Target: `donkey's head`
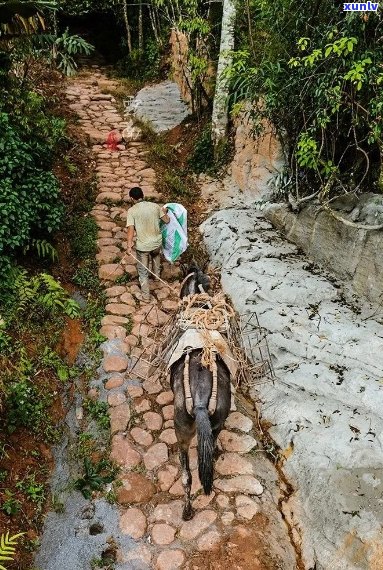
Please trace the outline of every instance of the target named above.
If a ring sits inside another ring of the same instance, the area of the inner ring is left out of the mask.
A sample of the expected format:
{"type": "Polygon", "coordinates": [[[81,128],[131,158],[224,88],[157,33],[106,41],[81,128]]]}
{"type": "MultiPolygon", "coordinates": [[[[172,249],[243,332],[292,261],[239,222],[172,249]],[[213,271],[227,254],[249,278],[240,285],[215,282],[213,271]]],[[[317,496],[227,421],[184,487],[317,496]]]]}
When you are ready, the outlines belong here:
{"type": "Polygon", "coordinates": [[[199,293],[203,291],[208,291],[210,284],[210,280],[208,276],[199,268],[197,264],[193,263],[194,264],[190,265],[186,272],[186,276],[184,280],[181,288],[180,297],[182,298],[186,296],[195,294],[199,293]]]}

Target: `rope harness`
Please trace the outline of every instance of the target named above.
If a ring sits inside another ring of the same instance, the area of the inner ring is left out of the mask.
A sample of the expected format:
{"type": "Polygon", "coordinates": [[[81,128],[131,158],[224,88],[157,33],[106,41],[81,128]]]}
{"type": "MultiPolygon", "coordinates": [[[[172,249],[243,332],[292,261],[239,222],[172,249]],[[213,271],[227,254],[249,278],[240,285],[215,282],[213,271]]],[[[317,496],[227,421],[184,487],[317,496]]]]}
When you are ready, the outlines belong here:
{"type": "MultiPolygon", "coordinates": [[[[209,416],[215,413],[217,405],[218,382],[217,355],[221,351],[217,341],[213,342],[209,331],[227,332],[229,325],[229,319],[235,315],[234,311],[230,305],[226,302],[222,293],[216,294],[213,298],[204,292],[195,294],[182,298],[179,304],[181,309],[178,323],[181,329],[184,330],[192,328],[198,330],[204,337],[205,344],[202,350],[201,359],[201,365],[212,372],[212,392],[209,400],[208,409],[209,416]]],[[[184,365],[183,383],[184,387],[186,409],[189,415],[193,416],[193,410],[194,404],[190,387],[190,349],[187,350],[184,365]]]]}

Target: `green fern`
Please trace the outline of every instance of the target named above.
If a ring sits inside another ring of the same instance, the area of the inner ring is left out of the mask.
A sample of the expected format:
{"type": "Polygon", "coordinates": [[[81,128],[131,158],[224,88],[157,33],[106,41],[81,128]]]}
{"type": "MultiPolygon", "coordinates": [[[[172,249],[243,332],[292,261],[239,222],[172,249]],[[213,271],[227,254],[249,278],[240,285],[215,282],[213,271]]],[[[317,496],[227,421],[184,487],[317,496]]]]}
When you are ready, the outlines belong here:
{"type": "MultiPolygon", "coordinates": [[[[13,561],[16,550],[17,543],[17,539],[21,537],[21,536],[25,534],[24,532],[11,536],[9,536],[9,530],[6,534],[2,534],[0,538],[0,561],[13,561]]],[[[8,570],[4,566],[0,564],[0,570],[8,570]]]]}
{"type": "Polygon", "coordinates": [[[68,294],[58,281],[54,279],[51,275],[44,273],[29,278],[25,270],[20,270],[16,275],[14,284],[17,298],[18,298],[18,312],[24,312],[32,306],[44,308],[50,312],[58,310],[71,318],[77,318],[80,314],[80,308],[77,302],[70,298],[68,294]]]}
{"type": "Polygon", "coordinates": [[[28,251],[32,250],[36,250],[39,257],[45,259],[50,258],[52,262],[56,261],[58,259],[58,255],[56,250],[51,243],[46,240],[42,239],[32,239],[23,249],[24,256],[28,251]]]}

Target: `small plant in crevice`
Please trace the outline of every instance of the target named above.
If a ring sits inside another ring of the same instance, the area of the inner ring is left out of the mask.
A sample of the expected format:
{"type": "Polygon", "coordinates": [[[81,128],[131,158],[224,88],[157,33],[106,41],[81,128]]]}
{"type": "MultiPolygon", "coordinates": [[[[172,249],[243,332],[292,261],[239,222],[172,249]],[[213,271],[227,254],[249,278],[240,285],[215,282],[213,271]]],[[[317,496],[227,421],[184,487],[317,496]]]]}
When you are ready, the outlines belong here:
{"type": "Polygon", "coordinates": [[[102,491],[105,485],[113,482],[117,474],[118,470],[110,461],[103,459],[96,463],[92,463],[89,458],[84,458],[84,475],[75,481],[74,486],[75,489],[80,491],[86,499],[91,498],[93,491],[102,491]]]}
{"type": "Polygon", "coordinates": [[[123,275],[120,276],[115,279],[115,284],[120,285],[124,285],[130,282],[132,278],[131,276],[128,272],[124,272],[123,275]]]}
{"type": "Polygon", "coordinates": [[[44,485],[36,481],[36,477],[34,472],[26,477],[22,480],[16,483],[16,488],[24,493],[28,499],[40,506],[44,503],[46,497],[44,485]]]}
{"type": "Polygon", "coordinates": [[[108,429],[110,425],[109,412],[108,413],[109,407],[106,402],[97,401],[99,400],[94,401],[90,399],[84,400],[83,407],[84,409],[97,424],[101,429],[108,429]]]}
{"type": "Polygon", "coordinates": [[[4,499],[2,500],[1,509],[6,515],[10,516],[14,516],[18,514],[21,508],[21,503],[9,489],[5,489],[4,494],[4,499]]]}

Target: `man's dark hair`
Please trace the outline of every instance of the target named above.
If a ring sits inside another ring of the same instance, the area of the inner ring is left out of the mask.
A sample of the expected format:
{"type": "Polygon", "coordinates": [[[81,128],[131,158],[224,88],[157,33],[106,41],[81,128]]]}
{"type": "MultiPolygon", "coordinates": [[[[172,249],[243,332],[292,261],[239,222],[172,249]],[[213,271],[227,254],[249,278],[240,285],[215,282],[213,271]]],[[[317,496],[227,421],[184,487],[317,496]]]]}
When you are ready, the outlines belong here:
{"type": "Polygon", "coordinates": [[[142,190],[140,187],[134,187],[129,191],[129,195],[132,199],[137,200],[145,198],[142,190]]]}

